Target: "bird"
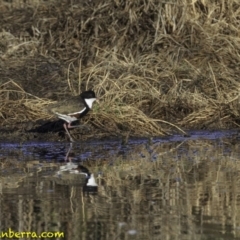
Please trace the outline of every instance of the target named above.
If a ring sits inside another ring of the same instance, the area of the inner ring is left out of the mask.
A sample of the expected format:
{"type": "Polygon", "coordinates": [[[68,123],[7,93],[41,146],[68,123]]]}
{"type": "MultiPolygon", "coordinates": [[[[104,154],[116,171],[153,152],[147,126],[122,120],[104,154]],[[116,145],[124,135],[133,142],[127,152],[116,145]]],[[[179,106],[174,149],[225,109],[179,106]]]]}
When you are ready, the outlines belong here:
{"type": "Polygon", "coordinates": [[[70,142],[74,142],[74,141],[70,134],[68,129],[74,128],[76,127],[80,127],[79,125],[75,126],[72,126],[72,123],[85,116],[89,111],[92,107],[94,102],[97,101],[96,95],[94,91],[90,90],[81,93],[80,95],[71,97],[67,99],[59,101],[59,102],[52,104],[51,103],[48,107],[48,112],[54,113],[58,118],[63,120],[64,122],[63,126],[70,140],[70,142]]]}

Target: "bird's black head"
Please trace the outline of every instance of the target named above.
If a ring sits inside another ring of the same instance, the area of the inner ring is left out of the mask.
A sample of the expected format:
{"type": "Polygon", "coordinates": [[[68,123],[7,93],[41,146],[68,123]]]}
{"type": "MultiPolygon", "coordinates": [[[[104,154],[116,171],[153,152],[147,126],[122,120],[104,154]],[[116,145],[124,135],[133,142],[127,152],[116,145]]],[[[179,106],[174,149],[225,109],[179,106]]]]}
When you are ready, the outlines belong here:
{"type": "Polygon", "coordinates": [[[89,91],[85,91],[80,94],[81,98],[85,99],[89,99],[96,98],[95,92],[91,90],[87,90],[89,91]]]}

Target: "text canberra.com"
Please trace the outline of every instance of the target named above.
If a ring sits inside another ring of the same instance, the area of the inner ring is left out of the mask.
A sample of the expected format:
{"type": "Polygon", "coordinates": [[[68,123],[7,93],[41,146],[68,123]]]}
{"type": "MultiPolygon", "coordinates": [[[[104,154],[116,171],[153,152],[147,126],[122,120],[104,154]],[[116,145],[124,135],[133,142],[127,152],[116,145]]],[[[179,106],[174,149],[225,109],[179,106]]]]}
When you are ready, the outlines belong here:
{"type": "Polygon", "coordinates": [[[64,233],[62,232],[43,232],[39,234],[38,234],[35,232],[23,232],[25,231],[20,232],[16,232],[10,229],[9,227],[8,231],[4,232],[0,232],[0,239],[5,238],[10,238],[8,239],[15,238],[27,238],[31,239],[38,238],[56,238],[56,237],[60,238],[64,238],[64,233]]]}

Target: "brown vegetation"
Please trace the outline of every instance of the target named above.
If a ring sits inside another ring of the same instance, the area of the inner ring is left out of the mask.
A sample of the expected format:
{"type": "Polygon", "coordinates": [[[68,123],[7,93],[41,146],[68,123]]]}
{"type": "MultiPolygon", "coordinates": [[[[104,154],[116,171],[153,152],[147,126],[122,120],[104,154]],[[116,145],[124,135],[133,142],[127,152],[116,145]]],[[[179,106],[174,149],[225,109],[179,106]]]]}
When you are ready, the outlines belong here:
{"type": "Polygon", "coordinates": [[[240,48],[239,33],[239,15],[240,5],[238,1],[191,0],[161,1],[148,0],[124,1],[119,0],[109,1],[105,0],[83,1],[66,0],[60,1],[23,0],[15,1],[0,0],[0,9],[2,16],[0,20],[1,29],[0,36],[0,97],[1,105],[0,112],[1,124],[34,121],[43,118],[49,118],[44,111],[44,107],[52,101],[70,95],[75,95],[86,89],[93,88],[100,97],[101,104],[93,109],[86,121],[94,121],[94,126],[98,129],[121,134],[126,132],[136,136],[162,135],[167,131],[194,128],[226,128],[238,125],[239,109],[239,52],[240,48]]]}

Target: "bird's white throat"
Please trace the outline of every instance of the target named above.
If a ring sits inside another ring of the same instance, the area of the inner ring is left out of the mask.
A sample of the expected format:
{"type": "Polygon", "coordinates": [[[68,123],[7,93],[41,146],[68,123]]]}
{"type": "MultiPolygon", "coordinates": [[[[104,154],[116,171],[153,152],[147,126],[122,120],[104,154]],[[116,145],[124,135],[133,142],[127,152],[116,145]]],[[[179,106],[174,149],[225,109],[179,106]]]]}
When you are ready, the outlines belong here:
{"type": "Polygon", "coordinates": [[[84,99],[88,107],[91,109],[92,107],[93,102],[97,99],[95,98],[92,98],[88,99],[84,99]]]}

